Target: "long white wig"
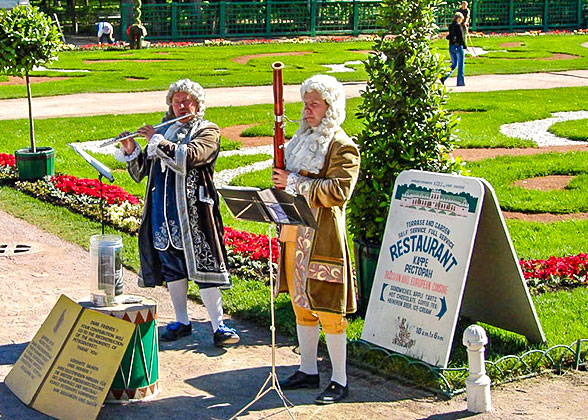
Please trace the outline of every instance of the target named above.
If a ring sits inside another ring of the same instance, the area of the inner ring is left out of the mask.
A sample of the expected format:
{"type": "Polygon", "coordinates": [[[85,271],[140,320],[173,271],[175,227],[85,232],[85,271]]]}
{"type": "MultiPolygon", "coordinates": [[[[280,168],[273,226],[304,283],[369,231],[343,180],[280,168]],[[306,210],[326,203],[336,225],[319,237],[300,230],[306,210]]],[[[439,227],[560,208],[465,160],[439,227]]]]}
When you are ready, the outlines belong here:
{"type": "Polygon", "coordinates": [[[312,173],[318,173],[323,166],[328,148],[336,130],[344,121],[346,116],[345,109],[345,94],[343,86],[334,77],[326,75],[315,75],[304,81],[300,90],[302,100],[307,92],[316,91],[329,106],[324,117],[316,128],[311,127],[304,118],[304,108],[302,112],[302,120],[299,128],[293,138],[286,146],[285,151],[286,169],[297,172],[302,169],[312,173]]]}

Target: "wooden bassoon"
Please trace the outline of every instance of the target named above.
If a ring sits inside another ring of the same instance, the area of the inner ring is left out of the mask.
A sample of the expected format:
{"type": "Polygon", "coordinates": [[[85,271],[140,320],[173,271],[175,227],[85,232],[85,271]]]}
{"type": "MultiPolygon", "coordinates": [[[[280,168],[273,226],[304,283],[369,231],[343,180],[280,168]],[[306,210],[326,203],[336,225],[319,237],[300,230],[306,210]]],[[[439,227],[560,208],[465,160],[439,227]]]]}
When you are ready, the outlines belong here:
{"type": "Polygon", "coordinates": [[[284,156],[284,128],[283,117],[284,113],[283,90],[282,69],[286,66],[281,62],[275,62],[272,64],[273,74],[273,86],[274,108],[274,135],[273,139],[274,151],[274,167],[281,169],[285,169],[284,156]]]}

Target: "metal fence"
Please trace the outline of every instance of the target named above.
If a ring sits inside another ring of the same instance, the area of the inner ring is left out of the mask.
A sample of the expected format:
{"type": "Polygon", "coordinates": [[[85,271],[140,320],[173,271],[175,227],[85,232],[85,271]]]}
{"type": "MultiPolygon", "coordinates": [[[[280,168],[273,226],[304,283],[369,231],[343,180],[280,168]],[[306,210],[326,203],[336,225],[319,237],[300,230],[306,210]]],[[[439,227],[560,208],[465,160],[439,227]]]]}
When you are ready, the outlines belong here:
{"type": "MultiPolygon", "coordinates": [[[[479,0],[471,2],[471,18],[470,29],[474,31],[491,32],[511,32],[525,30],[540,30],[544,31],[560,29],[579,29],[585,25],[585,12],[586,0],[479,0]]],[[[441,27],[445,27],[452,21],[453,15],[457,8],[451,4],[445,4],[438,11],[438,23],[441,27]]]]}
{"type": "MultiPolygon", "coordinates": [[[[348,359],[350,363],[379,375],[399,380],[415,386],[421,387],[448,397],[462,393],[466,391],[465,383],[468,376],[468,366],[449,368],[440,368],[372,344],[362,340],[353,340],[348,343],[348,359]]],[[[492,379],[493,384],[502,383],[525,378],[549,370],[556,372],[561,372],[566,369],[585,370],[588,366],[588,339],[579,339],[568,345],[555,345],[545,349],[532,349],[518,355],[506,355],[494,361],[485,360],[486,374],[492,379]]]]}
{"type": "MultiPolygon", "coordinates": [[[[380,31],[378,16],[382,5],[381,0],[301,0],[221,1],[192,0],[188,3],[171,3],[142,4],[142,20],[148,31],[148,40],[180,40],[221,38],[334,35],[356,35],[380,31]]],[[[470,0],[471,14],[470,30],[489,32],[510,32],[528,30],[576,29],[586,27],[586,11],[588,0],[470,0]]],[[[74,9],[45,9],[49,14],[57,13],[64,29],[70,33],[93,33],[96,21],[104,19],[110,21],[126,40],[126,30],[134,21],[134,12],[132,3],[124,3],[119,7],[109,3],[102,9],[95,9],[84,6],[82,1],[74,9]]],[[[454,13],[459,7],[460,1],[451,0],[441,6],[437,12],[437,23],[443,31],[451,21],[454,13]]]]}
{"type": "MultiPolygon", "coordinates": [[[[362,33],[375,32],[379,30],[377,19],[381,5],[380,0],[310,1],[277,1],[267,0],[263,2],[242,1],[236,2],[221,1],[214,3],[191,3],[147,4],[142,6],[142,21],[148,32],[148,40],[169,39],[174,40],[208,38],[261,37],[347,34],[356,36],[362,33]]],[[[133,6],[125,4],[121,11],[121,28],[124,35],[127,27],[133,23],[133,6]]]]}

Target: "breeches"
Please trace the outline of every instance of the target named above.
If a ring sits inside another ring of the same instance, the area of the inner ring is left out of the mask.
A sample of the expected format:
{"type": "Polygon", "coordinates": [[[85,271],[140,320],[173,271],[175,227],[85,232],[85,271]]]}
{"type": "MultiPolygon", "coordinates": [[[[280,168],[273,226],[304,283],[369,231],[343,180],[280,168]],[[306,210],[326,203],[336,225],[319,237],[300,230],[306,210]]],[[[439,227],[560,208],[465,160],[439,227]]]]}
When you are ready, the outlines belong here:
{"type": "Polygon", "coordinates": [[[303,307],[296,304],[294,300],[295,289],[294,284],[295,242],[285,242],[284,259],[287,285],[296,319],[297,324],[304,326],[315,326],[320,322],[322,326],[323,330],[326,334],[342,334],[346,331],[347,323],[345,315],[321,311],[314,311],[303,307]]]}

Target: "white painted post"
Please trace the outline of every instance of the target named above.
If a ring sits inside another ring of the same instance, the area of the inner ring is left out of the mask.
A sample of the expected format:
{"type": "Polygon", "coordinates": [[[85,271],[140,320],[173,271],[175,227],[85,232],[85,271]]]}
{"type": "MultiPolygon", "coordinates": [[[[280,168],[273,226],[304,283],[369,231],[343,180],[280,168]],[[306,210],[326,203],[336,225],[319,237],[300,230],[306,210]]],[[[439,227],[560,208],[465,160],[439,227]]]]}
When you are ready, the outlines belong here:
{"type": "Polygon", "coordinates": [[[463,344],[467,347],[469,367],[469,376],[466,380],[467,410],[476,413],[486,412],[491,410],[491,395],[490,391],[491,379],[486,375],[484,355],[485,345],[489,342],[484,329],[477,325],[470,325],[465,331],[463,335],[463,344]]]}

